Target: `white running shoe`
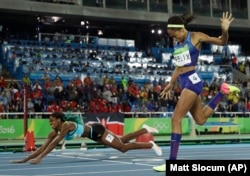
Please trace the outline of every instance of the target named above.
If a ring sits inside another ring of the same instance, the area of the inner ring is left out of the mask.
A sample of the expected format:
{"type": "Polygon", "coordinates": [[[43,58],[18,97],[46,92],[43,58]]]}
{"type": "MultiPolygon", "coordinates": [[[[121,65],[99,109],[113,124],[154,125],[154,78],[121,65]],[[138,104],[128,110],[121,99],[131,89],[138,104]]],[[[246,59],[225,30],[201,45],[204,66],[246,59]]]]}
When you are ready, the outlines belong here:
{"type": "Polygon", "coordinates": [[[153,144],[151,145],[153,145],[151,149],[153,149],[156,153],[158,156],[162,156],[162,149],[156,144],[154,143],[156,142],[150,141],[149,142],[153,144]]]}
{"type": "Polygon", "coordinates": [[[148,133],[159,133],[159,131],[155,128],[149,126],[145,124],[141,127],[146,129],[148,133]]]}

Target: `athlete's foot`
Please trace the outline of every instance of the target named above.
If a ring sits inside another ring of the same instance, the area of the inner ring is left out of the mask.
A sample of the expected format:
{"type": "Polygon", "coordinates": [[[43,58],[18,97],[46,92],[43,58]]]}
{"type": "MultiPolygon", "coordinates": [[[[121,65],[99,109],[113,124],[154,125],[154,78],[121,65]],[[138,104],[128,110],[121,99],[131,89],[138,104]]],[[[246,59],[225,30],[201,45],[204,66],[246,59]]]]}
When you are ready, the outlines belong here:
{"type": "Polygon", "coordinates": [[[155,128],[149,126],[145,124],[141,127],[145,129],[146,129],[148,133],[159,133],[159,131],[155,128]]]}
{"type": "Polygon", "coordinates": [[[227,95],[231,92],[238,92],[236,93],[240,92],[240,89],[238,87],[230,85],[226,83],[222,83],[221,87],[221,91],[222,93],[227,95]]]}
{"type": "Polygon", "coordinates": [[[153,169],[154,170],[158,172],[166,172],[166,164],[163,164],[159,166],[154,166],[153,169]]]}
{"type": "Polygon", "coordinates": [[[153,147],[152,145],[152,148],[158,156],[162,156],[162,149],[156,144],[154,143],[156,142],[150,141],[148,142],[152,143],[153,147]]]}

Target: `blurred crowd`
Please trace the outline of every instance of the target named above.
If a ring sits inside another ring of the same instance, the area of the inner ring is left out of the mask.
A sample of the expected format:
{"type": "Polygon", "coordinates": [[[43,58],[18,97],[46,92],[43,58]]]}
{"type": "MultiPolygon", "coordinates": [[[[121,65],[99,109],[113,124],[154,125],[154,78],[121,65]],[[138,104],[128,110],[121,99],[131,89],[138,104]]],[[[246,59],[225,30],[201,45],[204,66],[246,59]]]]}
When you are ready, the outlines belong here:
{"type": "MultiPolygon", "coordinates": [[[[118,83],[112,76],[107,75],[109,74],[99,76],[98,80],[92,80],[90,73],[82,79],[79,77],[70,81],[65,86],[60,76],[52,80],[46,73],[41,79],[32,82],[27,74],[19,81],[13,79],[6,81],[4,76],[1,76],[0,81],[0,112],[24,112],[24,88],[26,88],[27,104],[27,113],[38,112],[71,111],[76,112],[91,112],[95,113],[118,112],[145,112],[146,115],[149,112],[172,112],[177,102],[181,92],[180,86],[178,82],[174,85],[170,98],[166,100],[160,98],[159,96],[161,92],[168,83],[164,78],[155,79],[142,85],[137,84],[132,78],[127,78],[123,77],[118,83]]],[[[223,101],[216,107],[216,112],[221,112],[227,114],[226,112],[242,112],[243,114],[250,111],[250,80],[247,80],[233,83],[241,88],[241,92],[234,92],[225,97],[223,101]]],[[[205,80],[203,91],[201,95],[202,101],[204,105],[220,90],[220,84],[223,82],[219,80],[214,80],[210,83],[205,80]]],[[[5,118],[5,116],[1,114],[1,118],[5,118]]]]}

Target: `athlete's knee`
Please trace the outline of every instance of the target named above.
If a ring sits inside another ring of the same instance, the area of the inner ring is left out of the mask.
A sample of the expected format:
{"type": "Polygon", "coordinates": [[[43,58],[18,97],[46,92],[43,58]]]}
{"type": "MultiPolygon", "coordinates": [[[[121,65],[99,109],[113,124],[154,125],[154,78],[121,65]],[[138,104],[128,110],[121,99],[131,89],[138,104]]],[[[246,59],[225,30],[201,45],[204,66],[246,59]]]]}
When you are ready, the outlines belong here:
{"type": "Polygon", "coordinates": [[[122,145],[121,148],[120,146],[118,150],[123,153],[127,152],[127,149],[125,145],[122,145]]]}
{"type": "Polygon", "coordinates": [[[125,141],[123,137],[118,138],[120,139],[122,143],[126,143],[128,141],[125,141]]]}
{"type": "Polygon", "coordinates": [[[172,118],[172,125],[177,125],[181,124],[181,122],[182,118],[180,117],[175,116],[173,117],[172,118]]]}
{"type": "Polygon", "coordinates": [[[206,121],[207,120],[201,119],[195,119],[196,124],[201,125],[203,125],[206,121]]]}

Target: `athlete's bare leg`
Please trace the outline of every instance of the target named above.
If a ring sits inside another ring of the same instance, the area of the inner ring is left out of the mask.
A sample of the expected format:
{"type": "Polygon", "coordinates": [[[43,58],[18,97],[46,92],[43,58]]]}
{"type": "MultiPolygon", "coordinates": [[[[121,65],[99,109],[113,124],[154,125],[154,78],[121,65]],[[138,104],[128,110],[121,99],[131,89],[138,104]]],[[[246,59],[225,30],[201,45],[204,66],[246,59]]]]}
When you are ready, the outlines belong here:
{"type": "Polygon", "coordinates": [[[147,133],[149,132],[145,129],[143,128],[141,129],[131,133],[129,133],[121,137],[120,138],[123,143],[128,143],[129,141],[134,139],[138,137],[143,134],[147,133]]]}
{"type": "MultiPolygon", "coordinates": [[[[153,144],[149,142],[139,142],[123,143],[123,141],[117,136],[111,132],[107,130],[106,129],[101,139],[101,142],[106,145],[118,150],[124,153],[125,152],[129,151],[127,150],[140,149],[151,149],[153,146],[153,144]]],[[[145,129],[141,129],[138,134],[143,132],[144,133],[145,133],[144,130],[146,131],[145,129]]]]}

